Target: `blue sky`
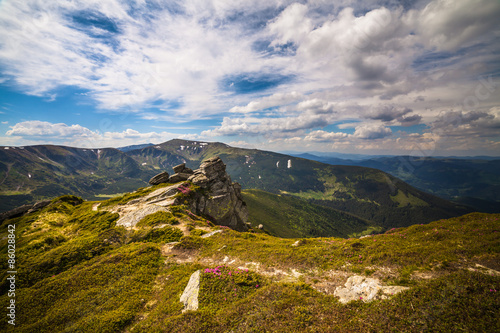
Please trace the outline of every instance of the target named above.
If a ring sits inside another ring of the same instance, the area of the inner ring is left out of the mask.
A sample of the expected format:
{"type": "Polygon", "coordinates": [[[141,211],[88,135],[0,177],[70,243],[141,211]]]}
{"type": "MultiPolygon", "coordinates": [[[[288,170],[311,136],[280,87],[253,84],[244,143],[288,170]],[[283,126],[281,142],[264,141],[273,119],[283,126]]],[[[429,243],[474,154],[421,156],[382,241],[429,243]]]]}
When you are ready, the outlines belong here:
{"type": "Polygon", "coordinates": [[[150,1],[146,0],[24,1],[0,0],[0,145],[57,144],[91,148],[123,146],[150,142],[159,143],[175,138],[203,141],[221,141],[235,146],[274,150],[319,151],[374,154],[448,155],[500,155],[500,23],[500,2],[496,0],[354,1],[218,0],[150,1]]]}

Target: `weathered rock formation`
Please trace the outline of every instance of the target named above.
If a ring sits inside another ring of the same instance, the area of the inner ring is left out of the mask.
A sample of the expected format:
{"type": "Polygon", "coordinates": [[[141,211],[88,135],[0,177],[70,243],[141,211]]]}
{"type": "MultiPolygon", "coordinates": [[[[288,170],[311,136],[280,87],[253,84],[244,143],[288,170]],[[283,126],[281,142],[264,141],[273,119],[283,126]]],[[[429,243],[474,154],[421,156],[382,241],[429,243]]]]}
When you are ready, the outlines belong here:
{"type": "Polygon", "coordinates": [[[248,211],[246,205],[241,196],[241,186],[237,183],[232,183],[230,176],[226,173],[226,167],[222,160],[218,157],[213,157],[202,162],[199,169],[195,170],[193,175],[188,179],[195,185],[201,187],[205,194],[196,196],[190,203],[190,208],[197,214],[204,215],[217,222],[217,224],[227,226],[235,230],[244,231],[248,229],[246,223],[248,219],[248,211]]]}
{"type": "Polygon", "coordinates": [[[34,204],[28,204],[18,207],[15,208],[6,212],[0,213],[0,222],[4,221],[4,220],[13,218],[25,215],[30,213],[35,212],[47,206],[51,203],[51,200],[47,200],[43,201],[37,202],[34,204]]]}

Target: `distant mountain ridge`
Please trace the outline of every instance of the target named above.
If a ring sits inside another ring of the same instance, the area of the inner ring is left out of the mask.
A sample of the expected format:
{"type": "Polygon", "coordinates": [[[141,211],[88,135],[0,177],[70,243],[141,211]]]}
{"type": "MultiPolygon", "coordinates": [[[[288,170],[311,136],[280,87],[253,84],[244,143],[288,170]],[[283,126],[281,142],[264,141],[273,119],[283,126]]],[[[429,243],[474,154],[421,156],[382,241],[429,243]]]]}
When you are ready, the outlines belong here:
{"type": "Polygon", "coordinates": [[[333,165],[345,165],[371,167],[384,171],[398,178],[419,189],[446,199],[469,205],[479,210],[492,213],[500,211],[500,158],[489,157],[485,159],[478,157],[473,159],[449,157],[429,157],[395,156],[376,157],[360,160],[346,159],[334,157],[317,156],[311,153],[304,153],[297,156],[333,165]]]}
{"type": "Polygon", "coordinates": [[[317,204],[353,214],[385,228],[410,225],[465,214],[471,210],[415,189],[398,179],[376,169],[356,166],[334,166],[310,160],[267,151],[237,148],[221,143],[212,143],[175,139],[164,143],[126,152],[111,148],[101,149],[86,149],[56,146],[36,146],[10,149],[0,148],[0,172],[2,199],[9,199],[14,195],[31,196],[31,200],[65,194],[75,194],[87,199],[95,199],[97,195],[129,192],[146,185],[149,178],[180,163],[186,163],[187,167],[197,169],[203,160],[217,155],[223,160],[232,179],[240,183],[244,189],[258,189],[277,194],[287,194],[309,200],[317,204]]]}
{"type": "Polygon", "coordinates": [[[140,144],[127,146],[115,148],[123,152],[127,152],[132,150],[144,148],[155,145],[152,143],[149,143],[145,144],[140,144]]]}

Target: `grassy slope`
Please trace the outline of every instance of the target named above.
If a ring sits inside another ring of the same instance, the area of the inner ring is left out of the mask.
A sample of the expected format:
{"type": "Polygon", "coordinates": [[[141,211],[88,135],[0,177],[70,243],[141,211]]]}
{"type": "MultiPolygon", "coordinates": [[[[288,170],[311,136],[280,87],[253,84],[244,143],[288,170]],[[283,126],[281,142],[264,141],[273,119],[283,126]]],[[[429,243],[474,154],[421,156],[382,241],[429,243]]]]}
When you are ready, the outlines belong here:
{"type": "Polygon", "coordinates": [[[244,190],[242,194],[249,210],[249,221],[255,227],[263,223],[264,229],[272,235],[278,237],[290,238],[311,237],[343,237],[367,234],[371,232],[380,231],[381,228],[377,228],[367,221],[349,214],[326,207],[312,204],[305,200],[294,197],[282,195],[278,195],[258,190],[244,190]]]}
{"type": "MultiPolygon", "coordinates": [[[[381,331],[433,332],[464,331],[484,332],[500,330],[497,318],[500,299],[496,290],[500,290],[500,277],[467,270],[477,264],[500,270],[499,215],[473,214],[429,224],[391,230],[385,234],[359,239],[322,238],[301,240],[298,246],[290,246],[297,240],[277,238],[263,234],[240,233],[229,230],[204,239],[194,235],[182,238],[175,227],[165,226],[163,234],[153,233],[152,227],[146,226],[135,231],[115,226],[116,214],[92,211],[92,203],[65,196],[42,211],[4,222],[0,228],[1,273],[0,304],[4,310],[8,300],[6,274],[7,224],[16,224],[18,278],[16,282],[17,332],[60,332],[65,331],[98,332],[190,332],[219,331],[251,332],[258,331],[282,332],[287,331],[324,332],[339,330],[348,332],[381,331]],[[312,287],[329,279],[330,273],[336,271],[348,274],[365,274],[379,278],[388,284],[409,285],[411,289],[387,300],[370,303],[354,302],[342,306],[335,297],[316,292],[312,287]],[[263,275],[260,270],[241,271],[231,266],[220,268],[228,274],[217,280],[211,273],[202,273],[200,311],[183,313],[179,297],[192,273],[198,269],[212,268],[227,257],[242,261],[260,263],[260,268],[296,269],[304,274],[292,282],[278,282],[263,275]],[[177,250],[186,251],[194,258],[191,262],[175,263],[175,257],[162,255],[162,244],[180,239],[177,250]],[[433,279],[419,279],[417,274],[427,274],[433,279]]],[[[2,320],[0,330],[9,332],[15,329],[2,320]]],[[[196,222],[187,216],[176,216],[181,219],[196,222]]]]}

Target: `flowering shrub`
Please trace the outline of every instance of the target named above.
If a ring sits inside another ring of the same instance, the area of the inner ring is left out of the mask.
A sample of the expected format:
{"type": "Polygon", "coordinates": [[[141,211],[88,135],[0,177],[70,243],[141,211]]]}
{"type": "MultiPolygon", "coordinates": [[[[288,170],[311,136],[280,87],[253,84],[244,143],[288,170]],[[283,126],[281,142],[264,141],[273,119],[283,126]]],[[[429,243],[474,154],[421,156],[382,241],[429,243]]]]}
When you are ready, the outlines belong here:
{"type": "Polygon", "coordinates": [[[191,189],[188,184],[183,184],[176,188],[182,193],[182,194],[187,195],[191,192],[191,189]]]}

